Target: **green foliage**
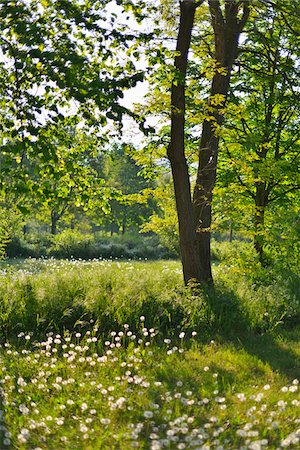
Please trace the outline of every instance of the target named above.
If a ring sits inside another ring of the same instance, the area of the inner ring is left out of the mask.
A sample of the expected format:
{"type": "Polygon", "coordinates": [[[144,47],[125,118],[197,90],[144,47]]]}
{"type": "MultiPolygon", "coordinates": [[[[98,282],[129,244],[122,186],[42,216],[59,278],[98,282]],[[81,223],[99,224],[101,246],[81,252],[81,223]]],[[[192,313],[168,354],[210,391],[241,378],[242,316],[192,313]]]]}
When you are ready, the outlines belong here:
{"type": "Polygon", "coordinates": [[[136,152],[134,147],[128,145],[115,143],[108,148],[106,153],[103,158],[103,178],[107,187],[111,192],[108,203],[108,207],[105,215],[98,212],[92,214],[94,221],[98,224],[105,230],[111,232],[111,234],[120,232],[124,233],[131,229],[136,230],[146,221],[156,207],[155,202],[148,193],[151,192],[154,185],[153,181],[145,177],[143,173],[143,166],[138,164],[133,158],[136,152]]]}
{"type": "Polygon", "coordinates": [[[129,234],[109,236],[100,233],[92,234],[69,229],[65,230],[54,236],[44,232],[32,232],[28,233],[24,236],[14,236],[4,249],[9,258],[21,257],[25,258],[30,257],[36,258],[45,257],[85,259],[86,260],[94,258],[115,259],[149,259],[153,260],[167,258],[177,258],[176,253],[172,252],[169,248],[162,245],[157,237],[153,235],[149,236],[129,234]]]}
{"type": "Polygon", "coordinates": [[[157,234],[165,247],[175,254],[179,255],[179,241],[177,219],[177,215],[175,205],[175,201],[173,188],[169,180],[162,180],[153,193],[158,206],[158,211],[151,215],[148,222],[144,224],[140,231],[145,232],[153,232],[157,234]]]}

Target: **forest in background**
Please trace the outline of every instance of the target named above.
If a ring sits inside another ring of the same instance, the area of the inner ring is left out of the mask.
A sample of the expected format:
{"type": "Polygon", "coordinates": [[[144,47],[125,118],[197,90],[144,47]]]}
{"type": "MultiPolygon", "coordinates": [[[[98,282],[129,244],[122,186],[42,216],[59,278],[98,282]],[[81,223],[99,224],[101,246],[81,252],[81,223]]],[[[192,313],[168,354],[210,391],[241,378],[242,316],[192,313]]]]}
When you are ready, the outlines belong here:
{"type": "MultiPolygon", "coordinates": [[[[210,234],[220,239],[252,241],[261,265],[299,259],[299,42],[298,7],[295,2],[244,1],[240,2],[194,2],[186,0],[179,3],[97,2],[92,6],[83,2],[3,2],[1,9],[1,109],[1,239],[3,252],[13,256],[41,256],[49,247],[58,257],[60,247],[96,240],[119,234],[141,243],[145,237],[146,246],[160,247],[155,253],[163,258],[185,253],[182,242],[195,238],[179,236],[175,204],[181,194],[174,194],[171,171],[174,177],[169,137],[177,126],[173,120],[184,111],[183,167],[189,174],[188,181],[194,190],[194,210],[206,211],[208,217],[200,219],[196,237],[207,241],[204,246],[209,251],[210,234]],[[194,21],[191,30],[191,42],[186,44],[190,60],[184,73],[178,65],[179,32],[184,19],[184,8],[193,7],[194,21]],[[128,109],[121,100],[126,92],[142,81],[148,82],[149,90],[143,103],[128,109]],[[209,129],[216,146],[211,156],[198,149],[201,134],[209,129]],[[123,117],[131,118],[132,129],[139,128],[143,134],[121,141],[123,117]],[[236,24],[236,48],[219,47],[218,32],[222,42],[233,42],[229,34],[230,24],[236,24]],[[214,177],[197,200],[199,179],[214,172],[214,177]],[[184,89],[184,109],[175,105],[176,90],[184,89]],[[149,125],[148,117],[156,117],[156,129],[149,125]],[[223,92],[215,86],[225,82],[227,90],[223,92]]],[[[149,257],[146,250],[136,252],[137,257],[149,257]]],[[[210,261],[209,253],[202,252],[201,260],[210,261]]],[[[182,224],[188,223],[188,212],[183,212],[182,224]]]]}

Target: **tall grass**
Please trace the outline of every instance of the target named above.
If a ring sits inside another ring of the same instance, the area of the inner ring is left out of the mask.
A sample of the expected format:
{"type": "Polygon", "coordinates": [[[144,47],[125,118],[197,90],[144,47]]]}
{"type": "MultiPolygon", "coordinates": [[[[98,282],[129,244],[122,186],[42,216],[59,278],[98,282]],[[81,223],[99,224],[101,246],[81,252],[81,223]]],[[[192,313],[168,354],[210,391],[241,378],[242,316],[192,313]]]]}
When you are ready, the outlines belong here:
{"type": "Polygon", "coordinates": [[[222,263],[215,267],[215,287],[204,289],[197,296],[183,287],[180,264],[175,261],[133,262],[97,260],[88,262],[80,261],[59,261],[51,260],[32,260],[19,265],[4,266],[5,276],[0,277],[0,332],[7,337],[11,331],[24,330],[42,332],[54,329],[60,331],[73,328],[78,321],[83,322],[92,319],[98,322],[100,329],[105,333],[114,327],[123,323],[129,323],[134,329],[137,325],[141,314],[150,317],[153,325],[173,335],[177,329],[189,330],[195,329],[205,336],[214,333],[244,333],[251,330],[260,333],[270,332],[278,327],[291,326],[296,323],[300,313],[299,294],[299,278],[294,274],[277,275],[269,271],[257,270],[255,277],[241,268],[235,267],[222,263]]]}

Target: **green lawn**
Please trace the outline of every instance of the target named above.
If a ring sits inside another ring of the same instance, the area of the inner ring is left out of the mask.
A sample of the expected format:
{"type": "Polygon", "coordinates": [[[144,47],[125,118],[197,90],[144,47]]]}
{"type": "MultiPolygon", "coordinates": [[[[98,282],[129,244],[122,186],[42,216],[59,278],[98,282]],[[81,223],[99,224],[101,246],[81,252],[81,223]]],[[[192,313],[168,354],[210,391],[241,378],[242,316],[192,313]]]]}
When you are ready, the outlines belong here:
{"type": "Polygon", "coordinates": [[[287,304],[285,315],[284,304],[292,302],[287,289],[284,298],[277,302],[271,292],[276,292],[274,284],[254,286],[239,274],[234,282],[234,273],[222,265],[216,268],[216,288],[202,293],[197,297],[182,288],[179,263],[162,261],[154,263],[106,261],[78,262],[49,261],[2,263],[2,274],[0,278],[1,319],[1,431],[0,448],[69,450],[86,449],[256,449],[300,448],[300,385],[300,328],[294,320],[298,312],[287,304]],[[254,298],[265,289],[269,293],[263,298],[254,298]]]}

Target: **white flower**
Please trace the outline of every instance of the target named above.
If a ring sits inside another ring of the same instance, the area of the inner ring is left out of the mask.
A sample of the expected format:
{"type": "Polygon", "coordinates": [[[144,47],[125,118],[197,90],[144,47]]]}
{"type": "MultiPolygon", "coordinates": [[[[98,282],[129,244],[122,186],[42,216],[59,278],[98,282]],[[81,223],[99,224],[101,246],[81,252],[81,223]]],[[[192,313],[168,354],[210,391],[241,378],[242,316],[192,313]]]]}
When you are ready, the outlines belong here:
{"type": "Polygon", "coordinates": [[[148,419],[153,417],[153,412],[151,411],[145,411],[144,413],[144,417],[148,419]]]}

